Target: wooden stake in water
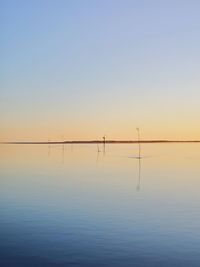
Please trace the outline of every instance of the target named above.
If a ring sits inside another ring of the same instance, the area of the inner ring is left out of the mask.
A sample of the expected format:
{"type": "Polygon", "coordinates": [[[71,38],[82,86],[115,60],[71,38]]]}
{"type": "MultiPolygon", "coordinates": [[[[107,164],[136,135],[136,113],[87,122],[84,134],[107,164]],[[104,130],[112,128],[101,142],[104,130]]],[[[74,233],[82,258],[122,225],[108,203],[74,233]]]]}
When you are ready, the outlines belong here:
{"type": "Polygon", "coordinates": [[[141,129],[137,128],[136,129],[138,133],[138,155],[139,155],[138,157],[140,160],[141,156],[141,151],[140,138],[140,130],[141,129]]]}
{"type": "Polygon", "coordinates": [[[105,135],[101,138],[103,138],[103,153],[105,156],[105,148],[106,140],[106,136],[105,135]]]}
{"type": "Polygon", "coordinates": [[[97,144],[97,151],[99,154],[100,151],[98,143],[97,144]]]}

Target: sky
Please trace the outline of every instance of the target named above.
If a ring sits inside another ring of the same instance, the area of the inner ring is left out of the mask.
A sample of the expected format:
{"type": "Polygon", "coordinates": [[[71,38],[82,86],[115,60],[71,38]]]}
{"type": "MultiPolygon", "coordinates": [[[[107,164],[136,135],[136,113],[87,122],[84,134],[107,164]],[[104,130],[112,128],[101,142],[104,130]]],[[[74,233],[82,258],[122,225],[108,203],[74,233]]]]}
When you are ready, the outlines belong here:
{"type": "Polygon", "coordinates": [[[200,0],[170,0],[164,1],[154,0],[16,0],[0,0],[0,137],[0,141],[57,140],[71,140],[78,139],[82,140],[99,139],[104,135],[109,139],[137,139],[136,127],[140,127],[142,139],[200,139],[200,77],[199,73],[200,67],[200,0]]]}

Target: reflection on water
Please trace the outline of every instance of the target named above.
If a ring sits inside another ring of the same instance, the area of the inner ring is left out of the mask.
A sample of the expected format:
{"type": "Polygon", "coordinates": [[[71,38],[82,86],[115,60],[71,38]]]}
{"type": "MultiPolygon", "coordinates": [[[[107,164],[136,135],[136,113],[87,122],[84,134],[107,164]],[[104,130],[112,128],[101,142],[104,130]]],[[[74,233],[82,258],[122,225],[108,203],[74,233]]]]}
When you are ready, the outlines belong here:
{"type": "Polygon", "coordinates": [[[138,158],[138,145],[108,145],[104,146],[88,145],[4,146],[0,150],[0,266],[117,266],[171,266],[200,266],[200,174],[200,144],[145,144],[142,150],[142,158],[138,158]]]}
{"type": "Polygon", "coordinates": [[[141,159],[139,156],[138,161],[138,178],[137,191],[140,191],[141,181],[141,159]]]}

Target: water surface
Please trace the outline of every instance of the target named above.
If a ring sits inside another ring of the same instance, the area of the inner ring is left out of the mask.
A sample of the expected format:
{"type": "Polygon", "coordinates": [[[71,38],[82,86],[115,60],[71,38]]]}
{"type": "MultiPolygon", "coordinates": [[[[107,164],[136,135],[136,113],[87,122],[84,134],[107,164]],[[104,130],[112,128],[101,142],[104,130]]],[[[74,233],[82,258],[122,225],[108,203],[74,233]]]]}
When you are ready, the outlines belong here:
{"type": "Polygon", "coordinates": [[[96,145],[20,146],[2,146],[0,155],[0,266],[98,266],[119,267],[134,266],[184,266],[200,266],[200,144],[146,144],[142,146],[142,159],[138,159],[137,144],[131,144],[117,145],[106,145],[106,152],[101,146],[98,154],[96,145]]]}

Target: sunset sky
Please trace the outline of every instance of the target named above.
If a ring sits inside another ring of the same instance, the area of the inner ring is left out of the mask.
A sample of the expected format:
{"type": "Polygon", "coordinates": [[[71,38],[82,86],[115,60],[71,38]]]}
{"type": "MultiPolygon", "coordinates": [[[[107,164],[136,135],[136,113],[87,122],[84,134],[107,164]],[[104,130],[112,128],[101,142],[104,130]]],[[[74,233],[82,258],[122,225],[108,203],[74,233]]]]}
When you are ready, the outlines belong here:
{"type": "Polygon", "coordinates": [[[0,5],[0,106],[0,140],[20,141],[18,140],[100,139],[105,134],[108,139],[133,139],[137,137],[136,127],[141,127],[142,139],[200,139],[200,6],[200,0],[169,0],[165,1],[155,0],[31,0],[1,0],[0,5]]]}

